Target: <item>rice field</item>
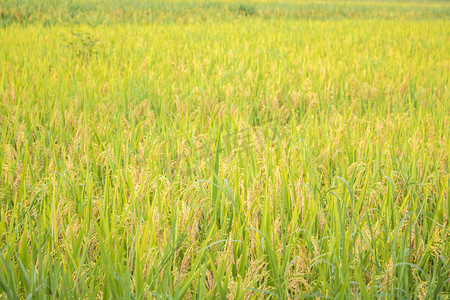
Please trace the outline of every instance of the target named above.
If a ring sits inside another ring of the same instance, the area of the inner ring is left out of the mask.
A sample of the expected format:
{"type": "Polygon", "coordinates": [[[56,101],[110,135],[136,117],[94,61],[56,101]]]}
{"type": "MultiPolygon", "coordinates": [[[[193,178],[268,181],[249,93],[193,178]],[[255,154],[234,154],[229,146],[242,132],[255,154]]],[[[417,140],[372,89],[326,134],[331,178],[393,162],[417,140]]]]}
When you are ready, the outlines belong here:
{"type": "Polygon", "coordinates": [[[306,299],[450,299],[449,149],[450,109],[450,4],[446,2],[379,2],[343,1],[335,2],[269,1],[177,2],[50,0],[0,0],[0,299],[306,299]]]}

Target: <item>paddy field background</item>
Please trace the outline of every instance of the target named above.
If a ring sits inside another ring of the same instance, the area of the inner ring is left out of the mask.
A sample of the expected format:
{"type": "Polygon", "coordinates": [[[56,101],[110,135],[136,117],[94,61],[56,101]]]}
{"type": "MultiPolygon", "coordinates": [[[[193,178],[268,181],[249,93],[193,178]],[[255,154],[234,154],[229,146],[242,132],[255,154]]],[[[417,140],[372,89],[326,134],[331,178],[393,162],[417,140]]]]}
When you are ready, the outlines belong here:
{"type": "Polygon", "coordinates": [[[152,2],[132,0],[114,1],[0,0],[0,299],[219,299],[288,299],[292,298],[369,299],[448,299],[450,295],[449,154],[450,96],[448,88],[450,69],[450,4],[446,2],[313,2],[291,1],[152,2]]]}

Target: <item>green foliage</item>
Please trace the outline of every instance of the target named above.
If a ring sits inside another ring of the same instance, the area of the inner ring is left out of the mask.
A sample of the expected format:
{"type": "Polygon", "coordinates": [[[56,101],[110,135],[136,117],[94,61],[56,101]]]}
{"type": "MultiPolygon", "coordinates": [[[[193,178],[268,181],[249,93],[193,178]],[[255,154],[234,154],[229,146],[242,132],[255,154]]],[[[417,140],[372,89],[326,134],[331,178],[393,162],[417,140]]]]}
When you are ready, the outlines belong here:
{"type": "Polygon", "coordinates": [[[63,47],[69,49],[75,57],[80,58],[84,60],[89,60],[93,56],[94,56],[98,53],[99,43],[99,39],[96,38],[91,34],[87,32],[72,32],[71,38],[65,38],[64,45],[63,47]]]}
{"type": "Polygon", "coordinates": [[[256,7],[253,5],[241,3],[237,7],[233,8],[237,13],[244,16],[248,16],[255,15],[257,12],[256,7]]]}

